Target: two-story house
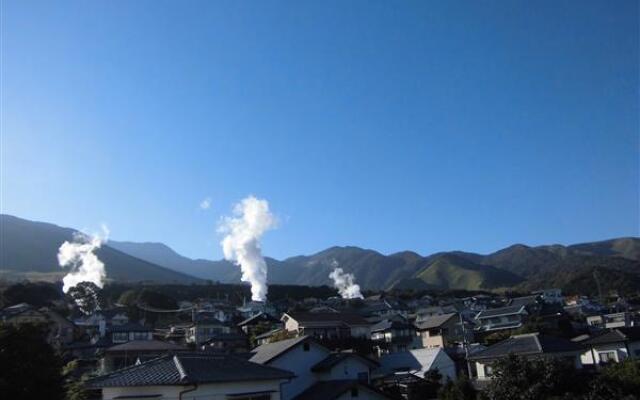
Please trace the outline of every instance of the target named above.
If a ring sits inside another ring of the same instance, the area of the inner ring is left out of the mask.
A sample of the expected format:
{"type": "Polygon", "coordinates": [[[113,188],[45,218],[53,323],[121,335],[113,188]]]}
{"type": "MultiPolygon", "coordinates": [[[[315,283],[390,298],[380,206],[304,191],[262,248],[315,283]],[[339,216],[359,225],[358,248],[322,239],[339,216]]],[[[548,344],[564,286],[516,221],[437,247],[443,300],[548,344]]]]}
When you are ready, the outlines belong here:
{"type": "Polygon", "coordinates": [[[514,306],[511,306],[484,310],[478,313],[475,318],[476,326],[476,330],[482,332],[489,332],[503,330],[520,328],[524,323],[528,314],[524,305],[518,305],[514,306]]]}
{"type": "Polygon", "coordinates": [[[314,313],[292,312],[283,314],[282,320],[284,324],[284,328],[289,332],[294,332],[299,335],[306,335],[321,338],[325,338],[334,339],[352,337],[365,338],[370,338],[371,330],[371,323],[358,314],[348,313],[314,313]]]}
{"type": "Polygon", "coordinates": [[[458,313],[449,313],[451,314],[435,315],[426,318],[416,323],[416,329],[419,335],[423,347],[427,348],[440,347],[447,347],[454,346],[465,341],[469,342],[472,341],[473,333],[471,327],[463,321],[458,313]]]}
{"type": "Polygon", "coordinates": [[[403,351],[419,347],[420,344],[417,339],[415,326],[401,319],[394,319],[392,320],[386,319],[374,324],[371,328],[371,338],[376,344],[378,351],[378,355],[394,352],[403,351]]]}
{"type": "Polygon", "coordinates": [[[260,364],[282,369],[287,369],[294,373],[295,377],[282,385],[282,400],[331,399],[343,398],[343,395],[357,399],[387,399],[384,395],[380,393],[369,385],[371,371],[379,365],[375,362],[350,352],[338,353],[333,353],[308,336],[302,336],[259,346],[252,350],[252,356],[249,360],[260,364]]]}

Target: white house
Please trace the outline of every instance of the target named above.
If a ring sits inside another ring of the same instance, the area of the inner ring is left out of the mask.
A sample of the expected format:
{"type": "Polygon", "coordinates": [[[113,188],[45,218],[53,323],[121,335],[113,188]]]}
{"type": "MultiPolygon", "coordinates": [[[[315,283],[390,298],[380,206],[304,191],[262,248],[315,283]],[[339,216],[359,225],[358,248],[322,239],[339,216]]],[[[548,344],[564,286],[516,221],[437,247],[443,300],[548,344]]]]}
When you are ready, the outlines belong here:
{"type": "MultiPolygon", "coordinates": [[[[346,381],[357,383],[355,387],[364,389],[356,389],[359,399],[379,399],[380,394],[372,388],[366,389],[370,381],[370,371],[378,365],[370,360],[353,353],[333,353],[310,337],[305,336],[296,338],[260,345],[252,351],[253,355],[249,360],[260,364],[282,369],[286,369],[294,373],[295,377],[288,382],[282,385],[282,399],[287,400],[295,398],[305,393],[302,398],[309,399],[312,394],[308,390],[315,385],[328,382],[344,385],[346,381]],[[368,392],[376,392],[375,396],[369,396],[368,392]]],[[[342,395],[334,393],[331,395],[342,395]]]]}
{"type": "Polygon", "coordinates": [[[410,373],[418,376],[422,378],[426,372],[437,370],[443,376],[455,380],[457,375],[454,361],[452,360],[442,348],[437,347],[435,348],[428,348],[416,349],[408,351],[386,354],[380,358],[380,369],[375,372],[385,376],[394,373],[410,373]]]}
{"type": "Polygon", "coordinates": [[[583,351],[580,357],[583,365],[598,365],[602,363],[619,362],[629,358],[640,358],[640,327],[624,327],[600,332],[577,342],[583,346],[583,351]]]}
{"type": "Polygon", "coordinates": [[[103,400],[122,399],[136,399],[149,398],[163,400],[199,400],[203,399],[216,400],[228,399],[241,400],[281,400],[280,386],[294,376],[291,372],[254,363],[232,356],[213,355],[205,353],[190,353],[165,356],[123,369],[87,381],[88,388],[101,390],[103,400]]]}

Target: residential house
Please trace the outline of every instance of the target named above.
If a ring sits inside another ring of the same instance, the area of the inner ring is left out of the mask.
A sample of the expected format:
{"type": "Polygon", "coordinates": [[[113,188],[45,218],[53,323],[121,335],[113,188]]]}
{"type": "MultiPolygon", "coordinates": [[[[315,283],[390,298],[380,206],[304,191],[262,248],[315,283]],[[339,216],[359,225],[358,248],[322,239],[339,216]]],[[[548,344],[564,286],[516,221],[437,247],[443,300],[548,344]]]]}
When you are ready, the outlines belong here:
{"type": "Polygon", "coordinates": [[[510,337],[470,356],[469,360],[475,362],[478,380],[483,380],[490,379],[493,373],[492,364],[495,360],[509,356],[511,354],[533,359],[538,358],[553,358],[563,360],[576,368],[582,368],[580,357],[582,350],[581,346],[566,339],[543,335],[536,333],[527,333],[529,334],[515,335],[510,337]]]}
{"type": "MultiPolygon", "coordinates": [[[[378,364],[354,353],[333,353],[307,335],[296,338],[265,344],[253,349],[250,361],[282,369],[286,368],[294,373],[295,377],[289,382],[282,385],[282,400],[287,400],[295,398],[303,393],[307,393],[301,398],[310,398],[309,389],[321,382],[343,383],[343,381],[360,381],[362,385],[367,385],[370,380],[370,373],[378,364]]],[[[358,398],[365,399],[374,399],[379,397],[369,396],[368,392],[363,392],[358,393],[358,398]]]]}
{"type": "Polygon", "coordinates": [[[509,329],[516,329],[521,327],[524,323],[528,314],[524,305],[517,305],[515,306],[510,306],[485,310],[478,313],[475,318],[476,326],[476,330],[482,332],[490,332],[509,329]]]}
{"type": "Polygon", "coordinates": [[[587,325],[593,328],[600,329],[604,328],[609,329],[624,327],[629,327],[638,325],[634,318],[632,313],[628,312],[617,312],[619,313],[614,313],[599,315],[594,315],[586,317],[587,325]]]}
{"type": "Polygon", "coordinates": [[[47,308],[37,309],[29,304],[25,303],[20,303],[6,308],[0,311],[0,321],[14,325],[31,324],[47,326],[47,342],[56,347],[71,344],[74,340],[76,331],[76,327],[73,323],[54,311],[47,308]]]}
{"type": "Polygon", "coordinates": [[[254,400],[281,400],[280,387],[294,376],[288,371],[250,362],[234,356],[203,353],[185,353],[165,356],[151,360],[92,379],[87,382],[88,388],[101,390],[102,400],[127,399],[144,399],[189,400],[212,399],[254,400]]]}
{"type": "Polygon", "coordinates": [[[435,316],[455,313],[459,310],[453,305],[447,305],[445,306],[431,306],[423,308],[418,309],[415,314],[416,316],[415,320],[417,324],[418,323],[428,318],[435,316]]]}
{"type": "Polygon", "coordinates": [[[187,348],[182,346],[157,340],[135,340],[124,343],[115,345],[105,349],[104,356],[101,361],[101,370],[104,372],[110,372],[114,370],[124,368],[129,366],[165,355],[169,353],[186,352],[187,348]]]}
{"type": "Polygon", "coordinates": [[[313,336],[319,338],[325,338],[334,339],[352,337],[367,338],[371,338],[371,323],[358,314],[344,313],[314,313],[293,312],[286,313],[281,317],[284,324],[284,328],[289,332],[294,332],[300,335],[304,335],[313,336]]]}
{"type": "Polygon", "coordinates": [[[352,337],[366,338],[370,338],[371,331],[370,330],[371,324],[358,314],[348,313],[312,313],[292,312],[283,314],[282,320],[285,328],[288,332],[294,332],[300,335],[304,335],[313,336],[319,338],[327,338],[332,339],[352,337]]]}
{"type": "Polygon", "coordinates": [[[544,302],[550,304],[557,304],[564,305],[564,298],[561,289],[555,288],[545,289],[533,293],[539,295],[544,302]]]}
{"type": "Polygon", "coordinates": [[[575,342],[583,346],[583,351],[581,355],[581,361],[583,365],[598,365],[602,363],[619,362],[629,358],[640,358],[640,327],[637,326],[633,327],[623,327],[600,331],[592,335],[575,342]]]}
{"type": "Polygon", "coordinates": [[[259,312],[253,316],[248,318],[237,324],[238,328],[247,335],[251,336],[252,335],[259,334],[273,330],[281,327],[282,323],[279,319],[275,318],[268,314],[263,312],[259,312]]]}
{"type": "Polygon", "coordinates": [[[125,343],[131,341],[153,340],[152,330],[149,328],[136,323],[128,323],[122,325],[112,326],[108,332],[109,338],[113,344],[125,343]]]}
{"type": "Polygon", "coordinates": [[[420,343],[417,339],[415,326],[401,319],[394,319],[392,320],[386,319],[375,324],[371,328],[371,339],[375,342],[378,349],[378,355],[385,354],[390,352],[405,351],[415,348],[420,347],[420,343]]]}
{"type": "Polygon", "coordinates": [[[380,366],[379,370],[375,371],[375,375],[381,375],[386,377],[392,374],[400,374],[409,373],[417,376],[423,378],[426,372],[437,370],[444,378],[455,380],[457,375],[455,363],[443,349],[439,347],[430,348],[414,349],[408,351],[385,354],[379,360],[380,366]]]}
{"type": "Polygon", "coordinates": [[[227,353],[245,353],[249,351],[249,338],[242,332],[229,332],[227,333],[217,333],[212,335],[209,340],[205,341],[201,346],[202,350],[214,352],[227,353]]]}
{"type": "Polygon", "coordinates": [[[220,334],[227,333],[231,333],[231,327],[216,318],[204,315],[198,315],[195,321],[186,329],[185,338],[186,343],[199,346],[220,334]]]}
{"type": "Polygon", "coordinates": [[[420,337],[422,343],[422,347],[428,348],[439,347],[445,347],[454,346],[465,341],[465,334],[467,342],[472,341],[473,332],[471,328],[466,322],[463,327],[459,314],[455,313],[436,315],[426,318],[416,323],[416,329],[420,337]]]}

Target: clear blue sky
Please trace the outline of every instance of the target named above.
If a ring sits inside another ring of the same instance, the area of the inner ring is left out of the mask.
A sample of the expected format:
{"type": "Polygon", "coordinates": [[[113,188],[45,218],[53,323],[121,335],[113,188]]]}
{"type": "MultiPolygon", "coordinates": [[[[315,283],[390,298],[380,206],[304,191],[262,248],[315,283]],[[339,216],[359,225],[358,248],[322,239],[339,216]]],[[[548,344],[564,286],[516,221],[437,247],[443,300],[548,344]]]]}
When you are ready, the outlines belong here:
{"type": "Polygon", "coordinates": [[[191,257],[221,258],[216,226],[219,216],[229,214],[233,203],[250,194],[267,199],[281,220],[280,228],[265,236],[264,253],[277,257],[311,253],[333,245],[358,245],[388,253],[410,248],[424,254],[453,248],[487,253],[516,242],[530,244],[571,243],[639,234],[639,9],[637,1],[213,1],[56,1],[2,0],[2,213],[96,231],[101,221],[109,224],[114,240],[162,241],[191,257]],[[210,196],[212,207],[204,212],[197,205],[210,196]]]}

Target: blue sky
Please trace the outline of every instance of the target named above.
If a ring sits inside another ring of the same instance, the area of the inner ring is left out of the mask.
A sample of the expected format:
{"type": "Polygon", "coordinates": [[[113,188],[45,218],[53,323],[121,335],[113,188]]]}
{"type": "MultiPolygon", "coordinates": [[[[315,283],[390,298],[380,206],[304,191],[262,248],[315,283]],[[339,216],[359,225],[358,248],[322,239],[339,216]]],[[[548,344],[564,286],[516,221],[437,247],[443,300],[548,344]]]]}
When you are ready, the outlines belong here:
{"type": "Polygon", "coordinates": [[[221,258],[216,223],[249,193],[267,199],[280,220],[280,228],[265,235],[264,253],[280,257],[311,253],[333,245],[357,245],[389,253],[410,248],[424,254],[454,248],[487,253],[516,242],[530,244],[571,243],[639,234],[639,10],[637,1],[321,1],[58,1],[2,0],[2,87],[1,212],[94,231],[106,221],[115,240],[163,241],[188,257],[221,258]],[[201,211],[198,203],[210,196],[211,208],[201,211]]]}

